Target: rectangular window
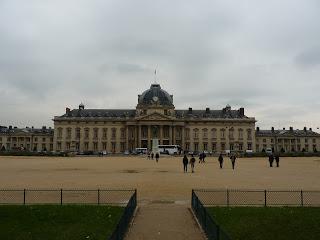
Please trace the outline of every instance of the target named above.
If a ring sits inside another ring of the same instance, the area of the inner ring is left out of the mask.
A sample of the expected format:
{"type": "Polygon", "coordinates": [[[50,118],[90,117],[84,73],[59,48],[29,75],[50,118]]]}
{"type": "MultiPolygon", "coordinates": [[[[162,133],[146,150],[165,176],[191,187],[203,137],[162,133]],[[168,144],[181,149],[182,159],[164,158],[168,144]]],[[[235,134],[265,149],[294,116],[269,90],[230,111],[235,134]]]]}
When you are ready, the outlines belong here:
{"type": "Polygon", "coordinates": [[[120,151],[123,152],[125,151],[125,143],[123,142],[120,143],[120,149],[121,147],[120,151]]]}
{"type": "Polygon", "coordinates": [[[66,150],[70,150],[70,142],[67,142],[66,145],[66,150]]]}
{"type": "Polygon", "coordinates": [[[42,144],[42,151],[47,151],[46,146],[46,144],[42,144]]]}
{"type": "Polygon", "coordinates": [[[199,150],[199,143],[194,143],[194,150],[197,151],[199,150]]]}
{"type": "Polygon", "coordinates": [[[116,151],[116,143],[114,142],[111,143],[112,151],[114,154],[116,151]]]}
{"type": "Polygon", "coordinates": [[[61,151],[61,142],[57,142],[57,150],[60,151],[61,151]]]}
{"type": "Polygon", "coordinates": [[[225,147],[225,143],[221,143],[221,151],[225,151],[226,150],[225,147]]]}
{"type": "Polygon", "coordinates": [[[89,143],[87,142],[85,142],[84,145],[84,150],[87,151],[88,151],[89,147],[89,143]]]}
{"type": "Polygon", "coordinates": [[[112,128],[112,139],[115,139],[116,137],[116,128],[112,128]]]}
{"type": "Polygon", "coordinates": [[[97,151],[98,149],[98,144],[99,143],[95,142],[94,141],[93,146],[94,151],[97,151]]]}
{"type": "Polygon", "coordinates": [[[185,143],[185,150],[188,151],[190,150],[190,144],[189,143],[185,143]]]}
{"type": "Polygon", "coordinates": [[[122,140],[124,138],[126,138],[126,130],[123,128],[121,128],[121,136],[122,140]]]}
{"type": "Polygon", "coordinates": [[[66,130],[67,132],[66,136],[67,134],[66,138],[69,139],[71,138],[71,128],[67,128],[66,130]]]}
{"type": "Polygon", "coordinates": [[[212,151],[216,151],[216,143],[212,143],[212,151]]]}
{"type": "Polygon", "coordinates": [[[107,133],[108,129],[107,128],[103,128],[103,139],[107,139],[107,133]]]}
{"type": "Polygon", "coordinates": [[[85,139],[89,139],[89,129],[87,128],[86,127],[84,137],[85,139]]]}
{"type": "Polygon", "coordinates": [[[252,144],[250,143],[248,143],[248,148],[246,149],[251,150],[252,150],[252,144]]]}
{"type": "Polygon", "coordinates": [[[206,151],[208,150],[208,144],[207,143],[203,143],[203,150],[206,151]]]}
{"type": "Polygon", "coordinates": [[[221,129],[220,131],[220,135],[221,139],[224,139],[225,137],[225,129],[221,129]]]}
{"type": "Polygon", "coordinates": [[[80,130],[81,132],[80,128],[76,128],[76,136],[75,134],[76,139],[80,139],[80,130]]]}
{"type": "Polygon", "coordinates": [[[239,151],[242,151],[243,149],[243,144],[241,142],[239,145],[239,151]]]}
{"type": "Polygon", "coordinates": [[[103,149],[103,150],[107,150],[107,143],[105,142],[102,143],[103,149]]]}
{"type": "Polygon", "coordinates": [[[190,129],[185,129],[185,135],[186,139],[190,139],[190,129]]]}
{"type": "Polygon", "coordinates": [[[98,138],[98,130],[100,129],[96,128],[94,130],[94,137],[93,135],[94,139],[96,139],[98,138]]]}

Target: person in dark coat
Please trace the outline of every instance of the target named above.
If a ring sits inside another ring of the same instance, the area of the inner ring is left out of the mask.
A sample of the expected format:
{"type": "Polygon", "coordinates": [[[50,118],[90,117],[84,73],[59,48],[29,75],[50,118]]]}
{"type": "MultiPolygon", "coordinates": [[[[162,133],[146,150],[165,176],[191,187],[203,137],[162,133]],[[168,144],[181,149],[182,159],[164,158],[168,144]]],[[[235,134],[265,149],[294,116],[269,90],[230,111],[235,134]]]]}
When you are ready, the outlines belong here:
{"type": "Polygon", "coordinates": [[[202,155],[202,162],[205,163],[206,154],[203,152],[202,155]]]}
{"type": "Polygon", "coordinates": [[[152,151],[151,156],[152,161],[154,158],[154,153],[152,151]]]}
{"type": "Polygon", "coordinates": [[[279,167],[279,162],[280,160],[279,155],[278,153],[275,157],[276,165],[276,167],[279,167]]]}
{"type": "Polygon", "coordinates": [[[188,159],[186,155],[184,155],[183,160],[184,173],[185,172],[187,172],[188,159]]]}
{"type": "Polygon", "coordinates": [[[230,160],[231,158],[232,168],[234,170],[236,158],[235,154],[233,154],[232,156],[231,154],[230,160]]]}
{"type": "Polygon", "coordinates": [[[220,165],[220,169],[222,169],[223,165],[223,157],[221,153],[220,154],[218,160],[220,165]]]}
{"type": "Polygon", "coordinates": [[[158,152],[155,154],[156,162],[158,162],[160,156],[158,152]]]}
{"type": "Polygon", "coordinates": [[[269,156],[269,161],[270,167],[273,167],[273,164],[274,158],[272,154],[270,155],[269,156]]]}
{"type": "Polygon", "coordinates": [[[202,158],[203,156],[201,152],[199,155],[199,163],[202,163],[202,158]]]}
{"type": "Polygon", "coordinates": [[[195,161],[196,161],[193,155],[192,156],[190,160],[190,163],[192,171],[193,174],[194,172],[195,161]]]}

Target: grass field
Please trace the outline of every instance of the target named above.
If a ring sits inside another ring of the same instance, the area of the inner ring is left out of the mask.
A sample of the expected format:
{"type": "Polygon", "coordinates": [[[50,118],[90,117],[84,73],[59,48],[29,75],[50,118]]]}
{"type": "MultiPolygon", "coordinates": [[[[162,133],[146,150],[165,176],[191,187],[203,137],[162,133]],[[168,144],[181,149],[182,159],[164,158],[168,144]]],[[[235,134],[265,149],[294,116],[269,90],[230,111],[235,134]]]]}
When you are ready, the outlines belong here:
{"type": "Polygon", "coordinates": [[[245,240],[289,240],[316,240],[320,239],[320,208],[316,208],[282,207],[284,208],[276,207],[271,208],[257,207],[236,207],[232,208],[216,207],[208,208],[209,212],[217,222],[229,235],[234,240],[245,240]]]}
{"type": "Polygon", "coordinates": [[[67,205],[63,206],[53,205],[41,205],[19,206],[11,206],[0,206],[0,240],[7,240],[77,240],[82,239],[97,240],[108,239],[120,218],[124,208],[120,207],[100,206],[85,206],[67,205]]]}

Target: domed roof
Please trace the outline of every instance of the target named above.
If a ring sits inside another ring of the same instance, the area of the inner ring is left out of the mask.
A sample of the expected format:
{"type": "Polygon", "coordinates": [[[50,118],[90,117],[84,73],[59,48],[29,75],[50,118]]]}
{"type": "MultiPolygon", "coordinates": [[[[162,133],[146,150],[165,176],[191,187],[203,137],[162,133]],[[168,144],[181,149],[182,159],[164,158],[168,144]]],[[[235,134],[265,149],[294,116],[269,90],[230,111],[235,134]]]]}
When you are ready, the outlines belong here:
{"type": "Polygon", "coordinates": [[[157,104],[167,106],[173,106],[173,96],[168,94],[165,90],[161,89],[160,85],[158,84],[152,84],[150,88],[142,93],[143,94],[139,95],[138,102],[139,105],[148,105],[157,104]]]}

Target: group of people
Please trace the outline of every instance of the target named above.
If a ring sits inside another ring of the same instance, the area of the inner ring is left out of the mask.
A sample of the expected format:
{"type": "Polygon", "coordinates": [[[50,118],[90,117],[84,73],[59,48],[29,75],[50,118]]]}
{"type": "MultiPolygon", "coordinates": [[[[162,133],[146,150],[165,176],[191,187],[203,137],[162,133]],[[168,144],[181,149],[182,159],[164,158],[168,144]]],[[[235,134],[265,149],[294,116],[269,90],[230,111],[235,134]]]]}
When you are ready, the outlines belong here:
{"type": "MultiPolygon", "coordinates": [[[[236,159],[237,158],[235,154],[231,154],[233,155],[230,155],[231,165],[232,163],[232,168],[234,171],[236,159]]],[[[223,164],[224,158],[223,160],[223,156],[220,152],[220,154],[218,158],[219,163],[220,167],[221,170],[223,168],[223,164]]]]}
{"type": "Polygon", "coordinates": [[[155,157],[156,161],[157,162],[158,162],[160,157],[160,154],[157,152],[155,155],[153,152],[149,152],[148,154],[148,158],[150,161],[150,159],[154,160],[155,157]]]}
{"type": "Polygon", "coordinates": [[[278,154],[275,155],[275,157],[272,153],[270,156],[269,154],[269,161],[270,167],[273,167],[273,162],[276,161],[276,167],[280,167],[279,166],[280,159],[278,154]]]}
{"type": "Polygon", "coordinates": [[[199,163],[205,163],[206,154],[203,152],[199,154],[199,163]]]}
{"type": "MultiPolygon", "coordinates": [[[[188,156],[187,158],[186,153],[183,158],[183,165],[184,173],[188,172],[187,171],[187,168],[189,163],[188,156]]],[[[192,155],[190,159],[191,170],[193,174],[194,172],[195,161],[196,161],[193,155],[192,155]]]]}

